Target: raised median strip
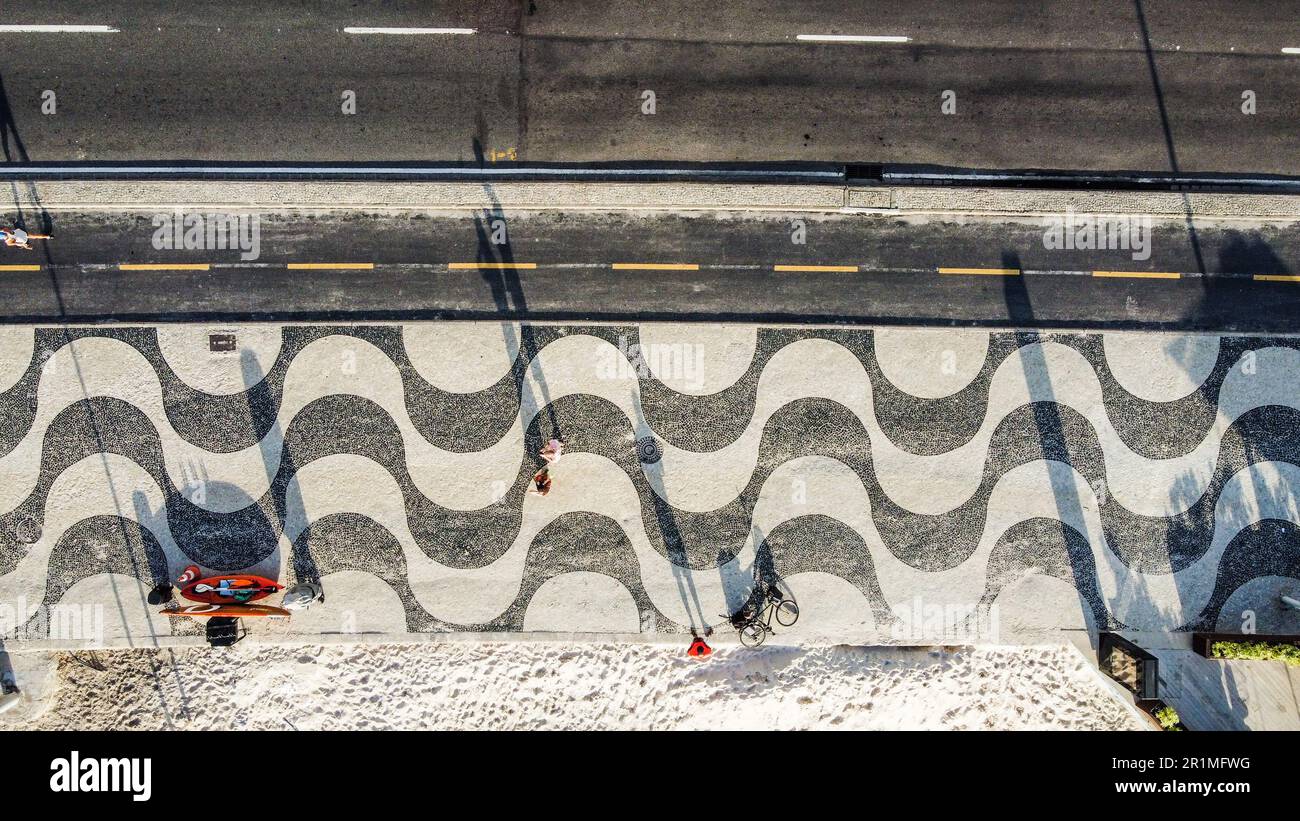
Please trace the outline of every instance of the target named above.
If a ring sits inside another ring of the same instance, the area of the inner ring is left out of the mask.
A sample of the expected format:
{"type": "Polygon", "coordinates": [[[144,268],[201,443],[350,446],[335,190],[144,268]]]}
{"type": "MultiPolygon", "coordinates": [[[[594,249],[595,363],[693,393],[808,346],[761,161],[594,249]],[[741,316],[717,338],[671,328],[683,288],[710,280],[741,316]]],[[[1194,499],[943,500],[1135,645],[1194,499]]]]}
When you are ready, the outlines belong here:
{"type": "Polygon", "coordinates": [[[712,182],[695,179],[644,181],[485,181],[277,179],[256,180],[150,179],[29,179],[7,167],[1,176],[26,181],[15,193],[14,207],[59,211],[186,210],[238,211],[335,210],[413,211],[460,210],[673,210],[912,214],[962,214],[1032,218],[1063,214],[1136,214],[1171,220],[1198,218],[1300,220],[1300,195],[1112,190],[1077,190],[827,184],[810,180],[775,183],[764,179],[712,182]]]}
{"type": "Polygon", "coordinates": [[[1185,220],[1189,218],[1260,219],[1287,221],[1300,220],[1300,196],[1291,194],[1252,194],[1209,192],[1180,193],[1160,191],[1034,189],[925,186],[849,187],[845,196],[848,208],[922,214],[963,214],[1038,218],[1069,213],[1148,215],[1156,219],[1185,220]],[[882,193],[888,199],[882,209],[882,193]]]}

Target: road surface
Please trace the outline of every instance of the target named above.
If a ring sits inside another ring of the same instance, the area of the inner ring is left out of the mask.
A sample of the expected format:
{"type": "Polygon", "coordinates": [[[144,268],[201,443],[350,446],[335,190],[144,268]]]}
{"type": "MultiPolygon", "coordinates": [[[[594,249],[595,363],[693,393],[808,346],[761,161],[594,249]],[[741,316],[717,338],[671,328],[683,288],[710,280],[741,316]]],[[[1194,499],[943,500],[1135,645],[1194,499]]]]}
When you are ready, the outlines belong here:
{"type": "Polygon", "coordinates": [[[109,2],[38,2],[7,9],[2,24],[102,27],[91,31],[0,31],[0,137],[4,162],[141,160],[286,161],[613,161],[617,160],[893,162],[1001,168],[1287,173],[1300,171],[1300,18],[1293,3],[1161,0],[1024,3],[1009,1],[887,3],[634,2],[630,0],[401,2],[365,7],[339,2],[226,3],[211,5],[109,2]],[[885,37],[899,42],[827,42],[799,36],[885,37]],[[424,33],[385,33],[386,29],[433,29],[424,33]],[[356,113],[343,113],[352,91],[356,113]],[[1247,91],[1255,113],[1242,112],[1247,91]]]}
{"type": "Polygon", "coordinates": [[[1278,333],[1300,331],[1300,224],[1231,222],[1190,227],[1180,220],[1153,223],[1147,260],[1131,250],[1047,250],[1042,222],[1035,220],[912,218],[859,214],[590,212],[338,212],[259,214],[255,260],[237,250],[170,250],[156,248],[154,213],[53,213],[28,217],[55,237],[31,252],[0,248],[0,298],[7,322],[228,320],[339,320],[461,318],[640,321],[661,320],[1204,330],[1278,333]],[[795,243],[797,224],[802,223],[804,244],[795,243]]]}

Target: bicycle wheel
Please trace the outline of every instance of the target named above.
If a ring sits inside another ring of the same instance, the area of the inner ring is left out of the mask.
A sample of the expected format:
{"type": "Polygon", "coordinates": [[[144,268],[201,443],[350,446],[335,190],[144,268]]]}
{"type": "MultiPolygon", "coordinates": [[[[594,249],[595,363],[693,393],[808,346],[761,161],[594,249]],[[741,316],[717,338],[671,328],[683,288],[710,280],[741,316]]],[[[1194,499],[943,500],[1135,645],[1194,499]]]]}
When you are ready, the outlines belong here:
{"type": "Polygon", "coordinates": [[[747,624],[739,631],[742,644],[750,648],[755,648],[762,644],[766,637],[767,630],[760,622],[754,621],[747,624]]]}
{"type": "Polygon", "coordinates": [[[780,625],[787,627],[793,626],[799,618],[799,610],[797,605],[793,600],[785,599],[776,607],[775,618],[780,625]]]}

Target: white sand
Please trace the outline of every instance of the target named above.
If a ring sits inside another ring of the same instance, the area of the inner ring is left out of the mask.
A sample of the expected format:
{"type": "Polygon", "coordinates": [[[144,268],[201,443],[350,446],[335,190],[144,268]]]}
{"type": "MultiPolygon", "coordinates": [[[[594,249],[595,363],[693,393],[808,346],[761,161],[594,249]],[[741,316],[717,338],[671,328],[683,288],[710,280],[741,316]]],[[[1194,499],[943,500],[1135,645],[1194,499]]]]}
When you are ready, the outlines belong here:
{"type": "Polygon", "coordinates": [[[1104,687],[1082,657],[1067,647],[919,650],[847,647],[720,649],[706,661],[689,660],[681,647],[660,645],[486,644],[452,643],[417,645],[238,646],[226,649],[190,648],[171,651],[111,651],[92,654],[106,669],[96,670],[63,653],[58,656],[57,685],[40,715],[29,715],[24,725],[52,729],[173,728],[322,729],[687,729],[691,728],[998,729],[1138,729],[1142,727],[1104,687]]]}

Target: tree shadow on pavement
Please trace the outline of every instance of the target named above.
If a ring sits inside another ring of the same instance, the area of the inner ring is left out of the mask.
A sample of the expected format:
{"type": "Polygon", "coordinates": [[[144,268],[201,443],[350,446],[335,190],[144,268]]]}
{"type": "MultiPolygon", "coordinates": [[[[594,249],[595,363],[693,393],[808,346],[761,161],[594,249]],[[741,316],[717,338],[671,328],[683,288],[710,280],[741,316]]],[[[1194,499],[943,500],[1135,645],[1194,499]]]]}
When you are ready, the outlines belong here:
{"type": "MultiPolygon", "coordinates": [[[[0,74],[0,154],[6,164],[16,164],[29,163],[31,159],[19,132],[2,74],[0,74]]],[[[9,184],[16,214],[16,227],[28,230],[38,227],[29,225],[23,208],[24,192],[26,201],[35,203],[34,217],[39,220],[39,233],[53,233],[53,222],[51,216],[40,204],[39,194],[34,183],[11,180],[9,184]]],[[[43,246],[47,251],[49,246],[43,246]]]]}
{"type": "MultiPolygon", "coordinates": [[[[56,232],[53,217],[41,202],[39,190],[33,181],[21,182],[15,179],[9,182],[15,217],[14,227],[36,233],[54,236],[56,232]],[[24,202],[33,204],[28,208],[24,209],[24,202]],[[34,222],[29,221],[28,209],[34,222]]],[[[5,164],[29,163],[31,159],[18,130],[2,72],[0,75],[0,153],[5,164]]],[[[45,240],[39,242],[39,253],[49,278],[50,289],[60,318],[65,318],[68,314],[61,284],[55,271],[51,241],[45,240]]]]}
{"type": "MultiPolygon", "coordinates": [[[[1142,0],[1134,0],[1135,12],[1140,29],[1147,63],[1164,138],[1170,169],[1176,175],[1181,172],[1177,151],[1153,48],[1142,0]]],[[[1196,260],[1198,272],[1203,276],[1207,271],[1199,237],[1193,221],[1193,211],[1189,197],[1185,192],[1182,196],[1185,223],[1189,241],[1196,260]]]]}
{"type": "MultiPolygon", "coordinates": [[[[1031,299],[1022,274],[1001,277],[1005,304],[1018,346],[1015,355],[1019,358],[1031,392],[1035,387],[1031,375],[1042,374],[1042,381],[1038,386],[1041,397],[1032,403],[1032,413],[1042,460],[1046,462],[1057,461],[1070,466],[1073,460],[1044,352],[1040,344],[1044,339],[1035,328],[1035,317],[1031,299]]],[[[1071,538],[1072,527],[1067,522],[1084,520],[1083,507],[1074,488],[1053,483],[1052,491],[1057,511],[1056,523],[1061,529],[1061,540],[1067,553],[1075,589],[1079,594],[1095,585],[1098,573],[1092,551],[1072,548],[1076,543],[1088,543],[1086,538],[1077,541],[1071,538]]],[[[1021,260],[1016,252],[1008,250],[1002,253],[1001,268],[1021,271],[1021,260]]],[[[1105,629],[1103,616],[1110,616],[1093,610],[1098,629],[1105,629]]],[[[1097,643],[1097,636],[1091,633],[1088,638],[1095,650],[1097,643]]]]}
{"type": "Polygon", "coordinates": [[[1235,230],[1229,230],[1225,232],[1227,240],[1219,250],[1217,270],[1224,273],[1247,275],[1259,274],[1274,275],[1288,275],[1292,269],[1278,256],[1269,242],[1258,234],[1235,230]]]}
{"type": "MultiPolygon", "coordinates": [[[[524,354],[524,367],[513,369],[522,413],[524,392],[529,371],[533,370],[542,395],[540,403],[534,400],[534,406],[547,414],[551,429],[550,438],[564,440],[563,432],[552,404],[548,386],[540,366],[534,367],[539,349],[534,328],[527,323],[529,312],[526,296],[517,270],[513,266],[516,262],[510,240],[509,227],[504,210],[491,184],[484,184],[484,191],[492,205],[474,218],[477,241],[476,262],[487,264],[481,271],[482,279],[489,288],[500,319],[507,347],[524,354]],[[502,244],[494,242],[494,233],[499,229],[504,232],[502,244]],[[517,339],[513,326],[508,320],[512,318],[520,319],[517,339]]],[[[475,138],[473,148],[480,166],[485,162],[481,143],[475,138]]],[[[540,448],[540,442],[525,442],[530,451],[540,448]]],[[[526,432],[528,427],[527,420],[522,420],[526,432]]]]}

